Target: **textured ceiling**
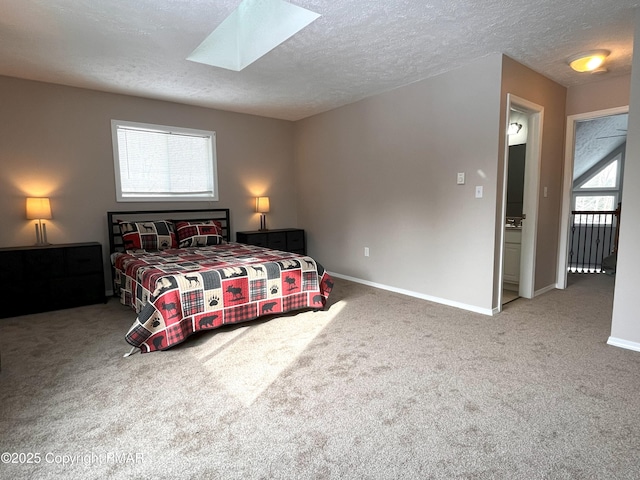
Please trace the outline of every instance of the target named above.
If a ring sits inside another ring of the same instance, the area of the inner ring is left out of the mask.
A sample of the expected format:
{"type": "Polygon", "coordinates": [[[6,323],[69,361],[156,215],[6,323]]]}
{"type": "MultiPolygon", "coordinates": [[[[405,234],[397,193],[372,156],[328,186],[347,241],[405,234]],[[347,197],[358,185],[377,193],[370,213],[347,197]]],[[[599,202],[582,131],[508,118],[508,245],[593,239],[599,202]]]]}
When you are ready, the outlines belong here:
{"type": "Polygon", "coordinates": [[[627,134],[628,114],[620,114],[577,122],[575,132],[574,173],[573,178],[575,180],[617,148],[626,142],[627,134]]]}
{"type": "Polygon", "coordinates": [[[613,51],[607,62],[610,76],[630,73],[635,8],[640,0],[291,0],[295,4],[323,15],[318,20],[239,73],[187,61],[186,57],[239,5],[239,0],[0,0],[0,74],[4,75],[198,105],[277,118],[295,120],[448,71],[491,53],[503,53],[567,87],[604,78],[572,72],[565,62],[569,56],[588,49],[603,48],[613,51]]]}

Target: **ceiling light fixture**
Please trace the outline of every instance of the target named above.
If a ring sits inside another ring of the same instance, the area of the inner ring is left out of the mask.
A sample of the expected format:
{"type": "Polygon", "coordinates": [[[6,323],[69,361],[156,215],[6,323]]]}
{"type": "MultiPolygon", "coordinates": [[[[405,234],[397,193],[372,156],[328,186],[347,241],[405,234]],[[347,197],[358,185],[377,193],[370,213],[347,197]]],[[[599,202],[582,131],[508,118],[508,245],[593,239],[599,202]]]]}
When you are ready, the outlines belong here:
{"type": "Polygon", "coordinates": [[[236,71],[240,71],[282,43],[322,15],[281,0],[242,0],[241,4],[186,58],[188,60],[236,71]]]}
{"type": "Polygon", "coordinates": [[[573,69],[578,72],[592,72],[597,71],[602,72],[601,66],[606,58],[611,52],[607,50],[600,49],[582,53],[573,56],[568,59],[568,63],[571,67],[573,69]]]}

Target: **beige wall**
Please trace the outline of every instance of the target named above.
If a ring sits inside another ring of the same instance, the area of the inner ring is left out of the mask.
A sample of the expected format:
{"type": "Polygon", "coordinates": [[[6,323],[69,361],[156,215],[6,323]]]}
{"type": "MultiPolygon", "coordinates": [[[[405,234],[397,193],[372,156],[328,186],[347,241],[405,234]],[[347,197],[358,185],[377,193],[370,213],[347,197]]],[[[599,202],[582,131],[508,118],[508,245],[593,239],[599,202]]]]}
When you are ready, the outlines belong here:
{"type": "Polygon", "coordinates": [[[24,196],[50,195],[55,218],[49,222],[49,239],[56,243],[98,240],[106,246],[106,210],[199,207],[230,207],[233,231],[256,228],[259,217],[252,210],[252,196],[263,193],[271,195],[270,227],[300,226],[307,229],[309,251],[330,270],[343,275],[487,313],[497,306],[495,270],[500,260],[496,233],[503,227],[496,211],[501,202],[506,92],[545,106],[544,131],[540,188],[548,186],[548,198],[540,197],[536,290],[555,282],[563,150],[565,89],[505,56],[492,55],[459,69],[294,123],[178,104],[0,77],[0,115],[4,128],[0,130],[0,198],[5,228],[0,231],[0,246],[24,245],[34,242],[33,223],[24,219],[24,196]],[[221,194],[219,202],[148,204],[115,202],[110,125],[111,118],[216,130],[221,194]],[[466,185],[456,185],[456,173],[466,172],[466,185]],[[484,198],[473,198],[476,184],[484,187],[484,198]],[[364,247],[370,247],[370,257],[363,256],[364,247]]]}
{"type": "Polygon", "coordinates": [[[547,187],[548,197],[540,195],[538,241],[535,285],[538,290],[555,284],[563,157],[566,89],[505,56],[495,55],[477,61],[463,68],[298,122],[296,144],[300,186],[299,218],[310,233],[310,249],[329,270],[341,275],[432,298],[437,301],[487,312],[497,307],[497,269],[500,263],[498,239],[503,220],[496,214],[502,200],[506,93],[512,93],[545,107],[540,188],[547,187]],[[456,172],[466,172],[467,180],[464,186],[455,185],[456,172]],[[474,199],[475,185],[483,185],[484,199],[474,199]],[[363,256],[364,247],[370,247],[371,257],[363,256]],[[466,141],[459,141],[461,128],[466,141]]]}
{"type": "MultiPolygon", "coordinates": [[[[555,286],[556,280],[562,186],[564,147],[566,88],[554,82],[504,55],[502,83],[501,113],[506,116],[506,99],[508,92],[544,108],[539,187],[538,221],[534,290],[539,291],[555,286]],[[542,194],[547,187],[547,198],[542,194]]],[[[504,156],[498,168],[503,168],[504,156]]]]}
{"type": "MultiPolygon", "coordinates": [[[[640,351],[640,317],[638,305],[638,273],[640,269],[640,194],[639,188],[629,188],[629,186],[640,184],[640,68],[636,68],[640,63],[640,35],[636,34],[634,42],[633,67],[631,78],[630,107],[624,178],[626,187],[622,196],[622,209],[612,322],[610,343],[640,351]]],[[[640,12],[636,16],[635,33],[640,32],[640,12]]]]}
{"type": "Polygon", "coordinates": [[[631,75],[626,75],[615,77],[607,77],[606,75],[598,81],[578,86],[570,87],[567,92],[566,116],[609,109],[629,105],[629,100],[631,75]]]}
{"type": "Polygon", "coordinates": [[[0,247],[27,245],[35,243],[34,222],[25,219],[25,196],[50,196],[54,218],[46,223],[51,243],[98,241],[107,249],[106,211],[111,210],[179,208],[231,208],[232,230],[258,229],[259,217],[252,209],[253,196],[264,193],[271,197],[271,213],[267,215],[270,228],[297,226],[295,175],[292,171],[293,157],[293,123],[284,121],[140,98],[98,92],[0,76],[0,201],[3,227],[0,231],[0,247]],[[117,203],[115,199],[114,167],[110,123],[113,118],[118,119],[212,130],[216,131],[220,198],[218,202],[117,203]]]}
{"type": "Polygon", "coordinates": [[[448,303],[486,312],[492,307],[496,186],[499,135],[500,55],[492,55],[459,69],[297,122],[296,151],[299,186],[299,217],[301,225],[308,230],[310,251],[330,271],[383,286],[415,293],[448,303]],[[456,185],[457,172],[466,173],[466,185],[456,185]],[[475,186],[484,186],[484,198],[474,198],[475,186]],[[370,247],[370,257],[363,256],[364,247],[370,247]]]}

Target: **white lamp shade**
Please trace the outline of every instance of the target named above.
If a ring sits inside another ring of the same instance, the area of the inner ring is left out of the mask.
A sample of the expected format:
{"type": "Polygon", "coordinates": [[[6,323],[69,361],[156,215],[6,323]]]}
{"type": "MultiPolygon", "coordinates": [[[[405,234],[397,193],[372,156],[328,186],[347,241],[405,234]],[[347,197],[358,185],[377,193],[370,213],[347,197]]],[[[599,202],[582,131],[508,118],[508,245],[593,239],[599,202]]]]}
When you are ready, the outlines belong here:
{"type": "Polygon", "coordinates": [[[270,209],[270,204],[269,197],[257,197],[256,200],[256,212],[263,213],[268,213],[270,209]]]}
{"type": "Polygon", "coordinates": [[[49,198],[40,198],[28,197],[26,203],[26,213],[27,219],[51,219],[52,217],[50,202],[49,198]]]}

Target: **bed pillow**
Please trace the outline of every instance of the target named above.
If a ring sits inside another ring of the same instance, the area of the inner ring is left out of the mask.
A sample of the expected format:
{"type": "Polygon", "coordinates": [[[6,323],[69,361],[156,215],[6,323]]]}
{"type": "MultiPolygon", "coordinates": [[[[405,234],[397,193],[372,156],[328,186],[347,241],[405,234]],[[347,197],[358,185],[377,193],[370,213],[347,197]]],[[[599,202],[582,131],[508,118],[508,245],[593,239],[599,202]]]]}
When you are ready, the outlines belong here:
{"type": "Polygon", "coordinates": [[[176,221],[175,224],[179,248],[189,247],[218,245],[224,243],[222,232],[222,226],[220,222],[212,220],[206,221],[176,221]]]}
{"type": "Polygon", "coordinates": [[[153,251],[177,248],[178,244],[173,224],[163,220],[161,221],[125,222],[120,222],[120,228],[122,235],[125,249],[128,251],[140,249],[148,251],[153,251]]]}

